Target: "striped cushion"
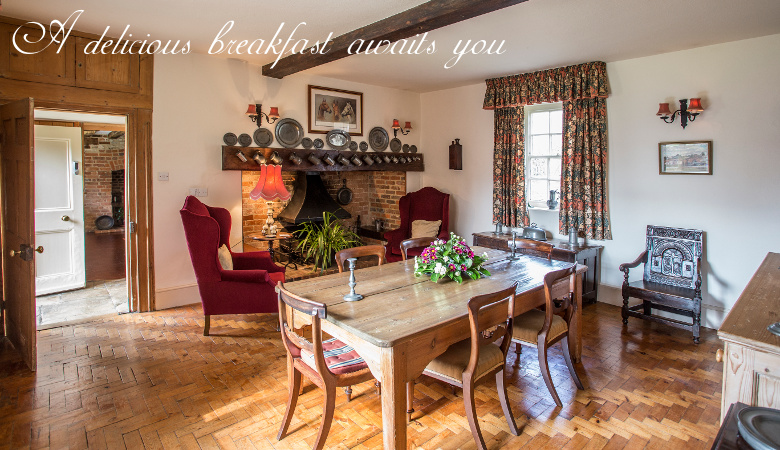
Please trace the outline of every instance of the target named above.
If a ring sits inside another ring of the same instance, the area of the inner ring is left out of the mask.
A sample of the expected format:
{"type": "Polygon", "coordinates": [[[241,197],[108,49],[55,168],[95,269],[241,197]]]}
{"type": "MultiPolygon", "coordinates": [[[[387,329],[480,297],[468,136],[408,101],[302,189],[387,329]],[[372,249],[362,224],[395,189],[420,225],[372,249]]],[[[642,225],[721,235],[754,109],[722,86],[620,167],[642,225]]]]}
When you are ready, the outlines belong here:
{"type": "MultiPolygon", "coordinates": [[[[335,374],[345,374],[368,368],[367,364],[361,356],[351,347],[335,338],[323,341],[323,352],[326,364],[331,372],[335,374]]],[[[302,349],[301,354],[301,360],[311,367],[316,371],[316,365],[313,353],[302,349]]]]}

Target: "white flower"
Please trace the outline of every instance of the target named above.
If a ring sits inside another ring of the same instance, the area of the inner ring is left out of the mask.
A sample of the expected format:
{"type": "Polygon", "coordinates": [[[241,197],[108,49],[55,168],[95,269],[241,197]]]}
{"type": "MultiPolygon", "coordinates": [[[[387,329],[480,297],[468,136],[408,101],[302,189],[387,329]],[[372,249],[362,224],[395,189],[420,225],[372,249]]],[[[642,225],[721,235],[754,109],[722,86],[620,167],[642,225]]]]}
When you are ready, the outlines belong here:
{"type": "Polygon", "coordinates": [[[460,276],[461,274],[461,272],[460,271],[456,271],[455,274],[455,276],[460,276]]]}
{"type": "Polygon", "coordinates": [[[437,272],[439,271],[442,266],[443,265],[439,262],[437,262],[434,270],[437,272]]]}
{"type": "Polygon", "coordinates": [[[482,258],[487,259],[488,259],[488,255],[487,252],[483,252],[482,256],[481,254],[482,258]]]}

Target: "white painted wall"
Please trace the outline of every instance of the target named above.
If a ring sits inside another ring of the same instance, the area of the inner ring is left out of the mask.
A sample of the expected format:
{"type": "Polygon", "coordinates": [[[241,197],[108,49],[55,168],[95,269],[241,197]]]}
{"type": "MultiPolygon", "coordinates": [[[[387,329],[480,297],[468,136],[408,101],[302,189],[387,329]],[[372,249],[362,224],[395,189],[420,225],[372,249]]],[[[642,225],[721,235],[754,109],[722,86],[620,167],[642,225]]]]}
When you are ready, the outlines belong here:
{"type": "MultiPolygon", "coordinates": [[[[295,118],[307,130],[307,85],[311,84],[357,91],[364,94],[364,136],[354,138],[366,141],[368,131],[375,126],[382,126],[389,130],[393,118],[411,122],[417,131],[420,123],[420,97],[417,93],[300,74],[277,80],[260,76],[260,68],[241,61],[192,54],[155,57],[153,142],[154,192],[154,233],[155,245],[156,305],[158,309],[199,302],[194,274],[185,241],[179,211],[191,187],[207,187],[210,195],[202,200],[208,205],[226,207],[231,213],[234,225],[231,234],[231,244],[241,241],[241,172],[221,170],[221,154],[222,136],[227,132],[252,134],[257,127],[244,114],[248,103],[262,102],[267,113],[269,106],[278,106],[282,116],[295,118]],[[156,181],[156,172],[169,172],[170,181],[156,181]]],[[[404,143],[420,145],[420,133],[414,132],[402,139],[404,143]]],[[[310,135],[311,139],[325,135],[310,135]]],[[[273,130],[273,126],[263,125],[273,130]]]]}
{"type": "MultiPolygon", "coordinates": [[[[609,201],[614,240],[603,242],[602,285],[619,286],[623,281],[617,265],[634,259],[644,248],[645,225],[650,224],[702,229],[706,232],[703,325],[717,328],[768,251],[780,252],[780,208],[775,197],[780,190],[780,125],[780,91],[773,87],[780,76],[780,34],[764,37],[607,64],[612,96],[608,98],[609,162],[609,201]],[[658,142],[681,140],[714,140],[713,176],[663,176],[658,174],[658,142]],[[659,102],[670,101],[701,96],[706,111],[683,131],[678,122],[667,125],[654,116],[659,102]]],[[[451,228],[464,236],[491,229],[493,112],[480,110],[485,86],[480,84],[461,88],[422,94],[422,147],[426,155],[426,168],[421,182],[452,194],[451,228]],[[447,167],[448,144],[458,136],[464,147],[464,171],[450,171],[447,167]]],[[[531,211],[531,219],[557,235],[557,213],[547,211],[531,211]]],[[[606,289],[601,301],[618,302],[615,290],[606,289]]],[[[631,279],[641,279],[641,270],[634,271],[631,279]]]]}

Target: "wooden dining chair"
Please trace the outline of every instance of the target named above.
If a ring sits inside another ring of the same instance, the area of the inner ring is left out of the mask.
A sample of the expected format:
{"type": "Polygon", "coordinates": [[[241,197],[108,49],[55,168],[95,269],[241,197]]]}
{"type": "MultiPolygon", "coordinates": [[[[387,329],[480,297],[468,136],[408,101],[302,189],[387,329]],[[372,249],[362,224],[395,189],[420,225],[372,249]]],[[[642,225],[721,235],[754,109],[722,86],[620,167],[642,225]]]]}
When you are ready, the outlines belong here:
{"type": "Polygon", "coordinates": [[[354,385],[373,379],[366,363],[354,349],[334,338],[323,340],[321,325],[321,320],[327,318],[327,308],[325,304],[314,302],[295,295],[286,290],[281,281],[278,285],[278,298],[279,316],[282,340],[287,350],[287,365],[289,385],[289,395],[286,410],[281,427],[277,436],[277,441],[284,438],[290,424],[300,391],[302,373],[325,392],[325,404],[319,431],[313,448],[318,450],[323,448],[332,422],[335,406],[336,388],[354,385]],[[295,332],[288,319],[286,306],[311,317],[311,342],[295,332]]]}
{"type": "Polygon", "coordinates": [[[433,242],[439,238],[435,237],[421,237],[419,238],[413,238],[405,240],[400,243],[400,248],[401,252],[402,260],[407,260],[407,250],[414,248],[427,247],[433,242]]]}
{"type": "MultiPolygon", "coordinates": [[[[551,261],[554,245],[547,242],[539,241],[531,239],[517,238],[515,240],[517,249],[525,249],[524,253],[529,253],[538,256],[545,257],[551,261]]],[[[508,245],[511,245],[511,241],[509,241],[508,245]]]]}
{"type": "Polygon", "coordinates": [[[576,281],[576,264],[569,268],[550,272],[544,276],[545,310],[534,309],[522,314],[514,319],[512,341],[516,343],[516,354],[519,363],[521,351],[521,345],[536,346],[538,350],[539,366],[546,385],[556,404],[561,408],[562,404],[553,384],[549,370],[547,351],[549,347],[560,341],[564,358],[569,371],[575,383],[580,390],[584,389],[572,363],[568,342],[568,324],[576,307],[574,300],[576,281]],[[568,278],[568,285],[564,287],[556,283],[568,278]],[[556,297],[554,293],[561,289],[565,289],[565,293],[556,297]]]}
{"type": "MultiPolygon", "coordinates": [[[[507,399],[505,363],[512,335],[516,283],[510,287],[497,292],[472,297],[468,303],[470,338],[451,345],[444,353],[434,359],[424,370],[422,374],[462,388],[467,419],[474,439],[480,449],[485,450],[486,446],[477,420],[474,393],[475,385],[494,374],[500,402],[512,435],[520,435],[507,399]],[[501,346],[494,344],[501,339],[501,346]]],[[[414,380],[407,384],[407,413],[410,421],[413,411],[414,380]]]]}
{"type": "Polygon", "coordinates": [[[341,274],[344,270],[344,263],[347,259],[368,256],[377,256],[378,260],[378,265],[382,265],[385,261],[385,247],[381,245],[370,245],[366,246],[355,247],[342,250],[336,253],[335,257],[339,272],[341,274]]]}

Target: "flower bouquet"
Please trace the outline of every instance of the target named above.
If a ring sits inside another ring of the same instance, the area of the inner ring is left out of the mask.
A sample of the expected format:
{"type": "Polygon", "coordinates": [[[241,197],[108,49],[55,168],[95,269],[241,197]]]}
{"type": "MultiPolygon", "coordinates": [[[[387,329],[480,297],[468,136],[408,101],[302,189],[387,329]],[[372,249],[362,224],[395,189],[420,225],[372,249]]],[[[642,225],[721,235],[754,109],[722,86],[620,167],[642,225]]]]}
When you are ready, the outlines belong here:
{"type": "Polygon", "coordinates": [[[488,259],[487,252],[477,257],[461,237],[451,232],[449,241],[438,239],[423,251],[421,256],[415,256],[415,276],[426,274],[430,275],[432,281],[436,282],[440,279],[447,277],[461,283],[466,276],[475,280],[491,274],[483,265],[488,259]]]}

